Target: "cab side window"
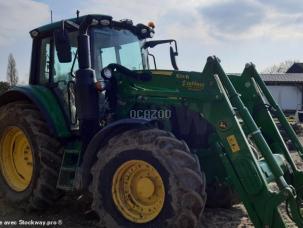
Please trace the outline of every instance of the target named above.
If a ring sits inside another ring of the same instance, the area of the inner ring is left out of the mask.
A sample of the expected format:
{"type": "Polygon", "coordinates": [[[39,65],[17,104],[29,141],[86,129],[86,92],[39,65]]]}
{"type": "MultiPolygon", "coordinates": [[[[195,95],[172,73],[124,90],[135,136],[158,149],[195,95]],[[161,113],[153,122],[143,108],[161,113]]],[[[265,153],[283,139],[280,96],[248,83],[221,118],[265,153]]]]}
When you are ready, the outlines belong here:
{"type": "Polygon", "coordinates": [[[74,77],[75,73],[78,69],[77,50],[77,38],[78,32],[70,32],[69,36],[71,47],[72,57],[72,61],[68,63],[60,63],[58,58],[54,40],[53,36],[41,39],[40,52],[39,83],[44,85],[51,84],[51,88],[58,98],[59,102],[63,109],[69,117],[72,124],[73,125],[77,124],[74,90],[74,77]]]}
{"type": "Polygon", "coordinates": [[[69,63],[60,63],[58,59],[56,49],[53,50],[55,50],[54,59],[54,67],[53,78],[55,83],[58,82],[59,84],[73,80],[73,76],[78,69],[77,52],[77,32],[73,32],[69,34],[69,38],[71,46],[72,56],[72,60],[76,60],[69,63]]]}
{"type": "Polygon", "coordinates": [[[73,127],[77,126],[76,108],[75,103],[74,80],[75,72],[79,69],[78,65],[77,54],[77,40],[78,32],[72,32],[68,34],[71,47],[72,57],[72,61],[68,63],[60,63],[57,54],[56,48],[53,46],[54,54],[54,58],[53,62],[54,64],[52,76],[52,79],[55,85],[54,90],[57,95],[61,100],[69,118],[72,126],[73,127]]]}
{"type": "Polygon", "coordinates": [[[46,84],[49,82],[50,70],[50,40],[51,42],[50,38],[45,38],[41,40],[40,58],[40,71],[39,76],[40,74],[40,80],[39,80],[41,84],[46,84]]]}

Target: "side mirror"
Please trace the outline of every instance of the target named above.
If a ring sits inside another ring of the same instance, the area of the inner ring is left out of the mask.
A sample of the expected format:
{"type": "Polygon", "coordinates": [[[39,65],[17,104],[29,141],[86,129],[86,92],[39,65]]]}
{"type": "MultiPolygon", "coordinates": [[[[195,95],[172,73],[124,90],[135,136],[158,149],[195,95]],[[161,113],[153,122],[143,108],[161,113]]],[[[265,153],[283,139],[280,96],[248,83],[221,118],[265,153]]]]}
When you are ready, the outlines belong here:
{"type": "Polygon", "coordinates": [[[54,37],[57,54],[58,59],[60,63],[68,63],[72,61],[72,56],[71,47],[68,35],[68,32],[65,30],[61,29],[54,32],[54,37]]]}
{"type": "Polygon", "coordinates": [[[176,56],[178,56],[178,52],[173,50],[173,48],[174,47],[170,46],[170,56],[172,67],[173,65],[174,70],[178,70],[178,67],[176,61],[176,56]]]}
{"type": "MultiPolygon", "coordinates": [[[[172,43],[174,43],[175,49],[175,51],[172,46],[170,46],[170,55],[171,63],[174,69],[174,70],[178,70],[178,67],[176,61],[176,56],[178,56],[178,52],[177,43],[175,40],[171,39],[167,40],[158,40],[148,41],[144,43],[143,48],[145,49],[149,48],[153,48],[158,45],[161,44],[170,43],[168,44],[172,45],[172,43]]],[[[152,56],[154,60],[155,67],[156,69],[156,65],[154,56],[152,56]]],[[[149,55],[151,55],[150,53],[149,55]]]]}

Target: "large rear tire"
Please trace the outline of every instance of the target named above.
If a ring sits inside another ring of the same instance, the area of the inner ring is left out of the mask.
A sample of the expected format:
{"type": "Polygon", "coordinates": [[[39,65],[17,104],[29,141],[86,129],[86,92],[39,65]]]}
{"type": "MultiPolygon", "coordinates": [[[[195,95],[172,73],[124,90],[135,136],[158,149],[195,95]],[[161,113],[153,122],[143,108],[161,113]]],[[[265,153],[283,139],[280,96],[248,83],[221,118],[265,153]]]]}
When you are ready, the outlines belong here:
{"type": "Polygon", "coordinates": [[[2,191],[6,200],[21,208],[28,210],[40,210],[45,209],[53,203],[62,193],[56,189],[56,186],[61,163],[62,148],[60,144],[50,133],[47,125],[39,112],[33,104],[21,101],[6,104],[0,108],[0,191],[2,191]]]}
{"type": "Polygon", "coordinates": [[[199,226],[201,217],[206,200],[205,185],[205,179],[204,175],[201,171],[198,160],[190,153],[186,144],[178,140],[169,133],[158,129],[133,129],[125,132],[112,138],[106,147],[101,149],[98,154],[98,159],[92,169],[93,180],[90,189],[93,196],[93,201],[92,208],[100,216],[100,225],[103,227],[155,227],[194,228],[199,226]]]}

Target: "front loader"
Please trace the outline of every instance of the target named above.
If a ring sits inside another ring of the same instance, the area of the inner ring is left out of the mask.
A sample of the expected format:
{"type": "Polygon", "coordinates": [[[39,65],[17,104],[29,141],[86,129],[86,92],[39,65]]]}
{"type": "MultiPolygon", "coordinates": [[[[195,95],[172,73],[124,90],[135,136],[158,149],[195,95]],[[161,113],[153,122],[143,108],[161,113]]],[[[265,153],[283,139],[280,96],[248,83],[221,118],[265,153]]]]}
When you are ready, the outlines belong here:
{"type": "Polygon", "coordinates": [[[29,85],[15,87],[0,96],[0,188],[6,199],[28,209],[43,210],[56,202],[65,192],[90,193],[92,200],[92,208],[100,218],[100,227],[185,227],[192,228],[201,226],[204,207],[231,207],[234,203],[242,201],[255,227],[286,227],[286,222],[280,210],[286,210],[289,217],[298,227],[303,227],[301,208],[303,180],[302,171],[298,169],[273,120],[273,116],[277,117],[294,146],[299,156],[303,156],[303,148],[296,135],[288,123],[283,113],[270,94],[253,64],[247,64],[241,76],[225,74],[217,57],[209,57],[202,72],[179,71],[176,61],[178,53],[176,40],[149,40],[154,34],[154,23],[134,25],[131,20],[116,21],[105,15],[88,15],[54,23],[32,30],[33,45],[29,85]],[[170,54],[173,70],[157,70],[156,59],[151,53],[154,46],[170,44],[170,54]]]}

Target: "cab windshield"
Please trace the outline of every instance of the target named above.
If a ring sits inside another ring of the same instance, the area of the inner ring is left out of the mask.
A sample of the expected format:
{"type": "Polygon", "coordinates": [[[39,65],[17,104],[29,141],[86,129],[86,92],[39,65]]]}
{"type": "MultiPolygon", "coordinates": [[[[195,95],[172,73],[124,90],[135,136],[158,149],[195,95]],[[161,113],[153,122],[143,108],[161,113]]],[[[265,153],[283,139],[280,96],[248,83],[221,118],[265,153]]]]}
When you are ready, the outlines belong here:
{"type": "MultiPolygon", "coordinates": [[[[124,66],[131,70],[142,70],[145,68],[144,59],[144,52],[141,52],[141,41],[131,32],[127,30],[123,29],[118,30],[109,28],[104,28],[100,29],[95,29],[92,31],[93,47],[93,64],[96,72],[99,72],[105,67],[110,64],[113,63],[119,64],[124,66]]],[[[97,77],[99,74],[97,73],[97,77]]]]}

